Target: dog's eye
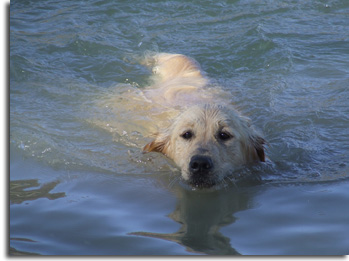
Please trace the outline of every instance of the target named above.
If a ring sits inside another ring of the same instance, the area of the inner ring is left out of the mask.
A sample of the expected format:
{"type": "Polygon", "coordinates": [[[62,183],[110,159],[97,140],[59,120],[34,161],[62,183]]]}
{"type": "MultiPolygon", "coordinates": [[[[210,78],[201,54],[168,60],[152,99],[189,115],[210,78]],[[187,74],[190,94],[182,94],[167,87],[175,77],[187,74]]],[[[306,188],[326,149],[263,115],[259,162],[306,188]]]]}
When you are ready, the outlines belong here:
{"type": "Polygon", "coordinates": [[[181,135],[181,137],[187,140],[191,139],[193,137],[193,133],[191,131],[187,131],[181,135]]]}
{"type": "Polygon", "coordinates": [[[224,141],[228,140],[232,138],[232,135],[226,132],[222,131],[221,130],[218,134],[218,138],[223,141],[224,141]]]}

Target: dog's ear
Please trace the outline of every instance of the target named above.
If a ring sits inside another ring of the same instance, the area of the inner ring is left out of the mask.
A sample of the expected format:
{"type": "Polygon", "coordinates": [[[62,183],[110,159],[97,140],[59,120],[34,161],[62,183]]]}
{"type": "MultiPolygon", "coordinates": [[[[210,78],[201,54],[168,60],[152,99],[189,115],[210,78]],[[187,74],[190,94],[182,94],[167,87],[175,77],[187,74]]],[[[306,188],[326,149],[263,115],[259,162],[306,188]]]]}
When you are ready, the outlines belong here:
{"type": "Polygon", "coordinates": [[[165,136],[166,135],[157,134],[155,139],[151,142],[144,146],[143,151],[143,153],[152,152],[158,152],[162,153],[166,155],[169,145],[169,137],[165,136]]]}
{"type": "Polygon", "coordinates": [[[247,127],[247,131],[249,136],[248,154],[250,155],[246,156],[250,158],[252,157],[253,160],[258,160],[262,162],[265,162],[265,157],[264,146],[266,142],[264,138],[263,138],[257,133],[253,127],[249,118],[245,117],[242,116],[242,118],[245,122],[247,127]]]}
{"type": "Polygon", "coordinates": [[[265,162],[265,158],[264,145],[266,142],[263,138],[259,136],[254,136],[256,137],[251,138],[252,142],[252,144],[257,155],[259,160],[263,162],[265,162]]]}

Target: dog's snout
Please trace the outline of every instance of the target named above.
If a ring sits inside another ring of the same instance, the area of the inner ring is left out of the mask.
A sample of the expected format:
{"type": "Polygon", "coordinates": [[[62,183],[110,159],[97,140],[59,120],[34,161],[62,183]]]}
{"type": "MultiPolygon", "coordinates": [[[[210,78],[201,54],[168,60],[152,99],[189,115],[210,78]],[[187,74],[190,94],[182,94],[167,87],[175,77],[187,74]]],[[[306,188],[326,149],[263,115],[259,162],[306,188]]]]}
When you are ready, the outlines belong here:
{"type": "Polygon", "coordinates": [[[195,174],[198,173],[208,173],[213,167],[213,163],[210,157],[206,156],[197,155],[192,157],[189,165],[190,171],[195,174]]]}

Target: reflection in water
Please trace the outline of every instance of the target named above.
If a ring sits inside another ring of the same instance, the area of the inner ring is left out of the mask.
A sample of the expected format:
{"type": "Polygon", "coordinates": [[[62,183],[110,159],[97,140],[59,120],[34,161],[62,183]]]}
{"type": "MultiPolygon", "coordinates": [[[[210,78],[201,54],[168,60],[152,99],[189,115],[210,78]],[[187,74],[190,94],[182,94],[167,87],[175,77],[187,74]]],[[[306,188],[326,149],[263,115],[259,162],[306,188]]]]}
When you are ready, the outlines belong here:
{"type": "Polygon", "coordinates": [[[37,256],[40,254],[28,252],[22,251],[20,251],[12,247],[10,247],[9,250],[9,255],[12,256],[37,256]]]}
{"type": "Polygon", "coordinates": [[[28,180],[20,180],[10,181],[10,204],[19,204],[25,201],[35,200],[39,198],[47,198],[51,200],[57,199],[66,196],[64,192],[58,193],[50,193],[51,190],[54,189],[59,182],[55,181],[44,184],[40,187],[40,185],[36,179],[32,179],[28,180]],[[29,189],[31,188],[37,188],[35,189],[29,189]]]}
{"type": "Polygon", "coordinates": [[[208,192],[200,191],[191,191],[180,188],[178,190],[178,202],[175,210],[168,216],[181,225],[181,227],[177,232],[169,234],[145,232],[136,232],[130,234],[135,235],[153,237],[168,240],[178,243],[186,247],[187,251],[194,252],[204,253],[212,255],[240,255],[230,244],[230,239],[219,232],[220,228],[232,224],[235,220],[234,213],[240,211],[248,209],[250,195],[232,188],[225,190],[208,192]]]}
{"type": "MultiPolygon", "coordinates": [[[[10,181],[10,204],[20,204],[25,201],[30,201],[35,200],[41,198],[46,198],[52,200],[64,197],[67,195],[64,192],[58,193],[50,193],[50,191],[54,189],[59,183],[59,181],[55,181],[44,184],[40,186],[40,185],[37,179],[30,179],[28,180],[20,180],[10,181]]],[[[15,248],[10,246],[9,251],[9,256],[18,256],[39,255],[31,252],[20,251],[15,248]]],[[[13,237],[9,239],[12,241],[35,242],[37,241],[26,238],[13,237]]]]}

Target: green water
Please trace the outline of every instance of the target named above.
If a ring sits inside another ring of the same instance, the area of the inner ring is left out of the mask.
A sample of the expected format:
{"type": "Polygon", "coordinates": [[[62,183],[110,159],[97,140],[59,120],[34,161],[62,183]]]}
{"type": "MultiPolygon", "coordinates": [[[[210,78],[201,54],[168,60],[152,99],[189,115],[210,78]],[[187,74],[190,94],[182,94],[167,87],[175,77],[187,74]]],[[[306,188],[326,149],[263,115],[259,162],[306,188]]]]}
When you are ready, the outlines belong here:
{"type": "Polygon", "coordinates": [[[48,255],[178,255],[202,254],[283,255],[349,255],[349,168],[349,123],[349,1],[327,1],[90,1],[12,1],[9,9],[10,33],[10,253],[30,253],[48,255]],[[118,132],[109,126],[122,121],[115,109],[98,105],[100,101],[115,96],[123,88],[143,89],[149,81],[149,71],[136,61],[148,50],[184,54],[196,59],[214,84],[231,93],[235,104],[244,114],[249,116],[268,142],[268,163],[241,170],[241,174],[259,175],[262,181],[260,185],[248,182],[208,191],[194,191],[178,180],[178,172],[172,162],[159,154],[141,154],[141,148],[147,141],[139,132],[118,132]],[[106,123],[104,127],[98,126],[96,119],[106,123]]]}

